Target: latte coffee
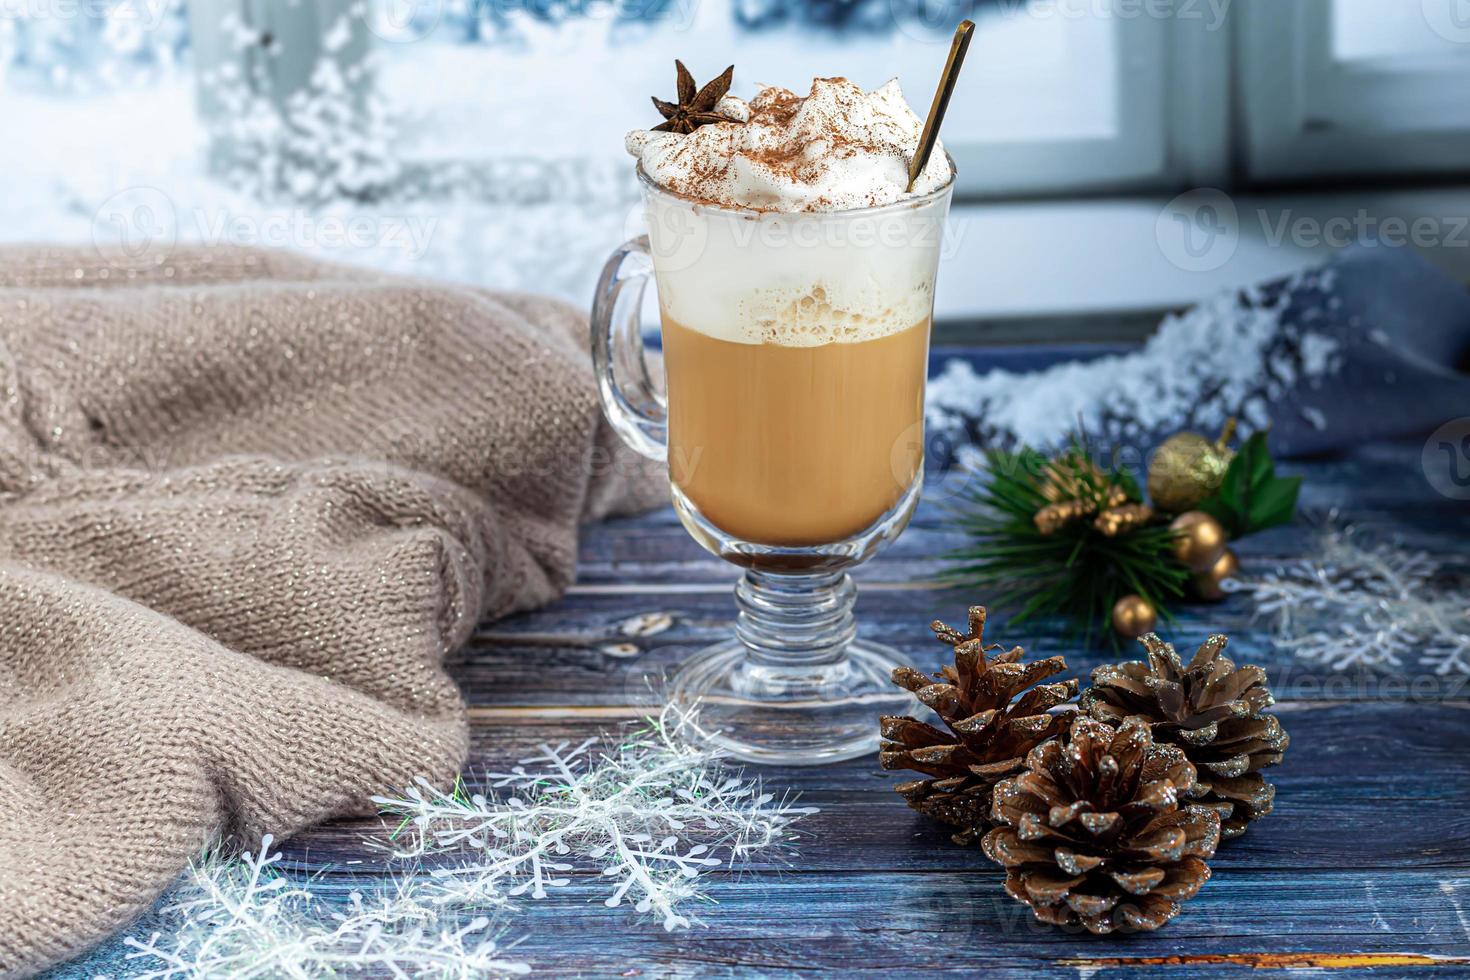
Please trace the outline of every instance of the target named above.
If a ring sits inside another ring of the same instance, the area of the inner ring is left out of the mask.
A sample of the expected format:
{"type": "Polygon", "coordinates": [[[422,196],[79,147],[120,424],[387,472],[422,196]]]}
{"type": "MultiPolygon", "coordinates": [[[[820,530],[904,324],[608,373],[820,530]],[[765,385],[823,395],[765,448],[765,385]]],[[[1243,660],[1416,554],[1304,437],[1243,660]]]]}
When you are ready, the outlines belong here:
{"type": "Polygon", "coordinates": [[[874,339],[803,346],[719,340],[665,317],[663,335],[668,386],[670,479],[706,520],[734,538],[769,546],[806,546],[841,541],[869,528],[896,504],[917,478],[922,461],[923,396],[929,332],[927,320],[874,339]]]}

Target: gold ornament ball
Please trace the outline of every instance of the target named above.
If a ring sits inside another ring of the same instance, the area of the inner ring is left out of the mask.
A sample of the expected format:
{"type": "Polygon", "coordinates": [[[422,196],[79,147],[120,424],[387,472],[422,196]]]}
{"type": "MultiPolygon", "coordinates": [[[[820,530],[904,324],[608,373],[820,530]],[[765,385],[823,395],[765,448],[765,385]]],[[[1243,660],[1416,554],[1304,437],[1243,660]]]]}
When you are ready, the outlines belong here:
{"type": "Polygon", "coordinates": [[[1119,599],[1115,604],[1112,611],[1112,626],[1120,636],[1129,639],[1135,639],[1153,630],[1157,621],[1157,614],[1152,604],[1137,594],[1130,594],[1119,599]]]}
{"type": "Polygon", "coordinates": [[[1235,452],[1227,446],[1234,427],[1227,424],[1226,432],[1214,442],[1204,436],[1191,432],[1177,433],[1159,446],[1149,466],[1147,476],[1147,490],[1152,503],[1157,509],[1172,513],[1189,511],[1218,490],[1235,452]]]}
{"type": "Polygon", "coordinates": [[[1203,572],[1211,568],[1226,550],[1228,537],[1224,528],[1215,518],[1201,511],[1189,511],[1176,517],[1169,526],[1176,534],[1173,545],[1173,552],[1176,558],[1192,572],[1203,572]]]}
{"type": "Polygon", "coordinates": [[[1193,590],[1200,598],[1210,601],[1219,601],[1225,597],[1225,592],[1222,586],[1223,582],[1238,575],[1240,567],[1237,557],[1233,551],[1227,548],[1211,567],[1205,571],[1194,574],[1191,579],[1193,590]]]}

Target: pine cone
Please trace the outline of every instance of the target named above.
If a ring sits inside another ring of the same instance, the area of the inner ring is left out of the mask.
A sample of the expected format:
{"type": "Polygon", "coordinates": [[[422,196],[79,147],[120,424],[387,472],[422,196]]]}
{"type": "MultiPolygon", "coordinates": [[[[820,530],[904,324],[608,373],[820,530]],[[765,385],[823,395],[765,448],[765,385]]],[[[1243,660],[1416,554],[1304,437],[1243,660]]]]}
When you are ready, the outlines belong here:
{"type": "Polygon", "coordinates": [[[972,843],[991,826],[991,792],[996,782],[1022,769],[1028,751],[1060,730],[1064,721],[1047,710],[1076,696],[1078,685],[1076,679],[1037,686],[1037,682],[1067,669],[1065,659],[1057,656],[1027,664],[1019,663],[1024,651],[1020,646],[988,659],[986,652],[1001,649],[1000,644],[984,645],[985,607],[975,606],[969,609],[969,632],[963,635],[937,621],[930,626],[940,640],[953,646],[955,662],[933,677],[911,668],[895,668],[893,682],[915,693],[921,702],[935,711],[949,729],[945,731],[910,717],[881,717],[880,765],[886,770],[909,769],[931,776],[894,787],[910,806],[930,817],[962,829],[952,837],[959,844],[972,843]]]}
{"type": "Polygon", "coordinates": [[[1192,801],[1215,809],[1221,816],[1223,837],[1233,839],[1244,832],[1249,822],[1272,811],[1275,789],[1257,771],[1280,762],[1290,741],[1276,717],[1261,713],[1275,703],[1262,668],[1249,665],[1238,667],[1221,653],[1228,640],[1222,635],[1209,636],[1186,667],[1172,646],[1150,632],[1139,639],[1148,652],[1148,662],[1136,661],[1097,667],[1092,674],[1092,686],[1082,696],[1080,707],[1094,718],[1115,725],[1134,715],[1150,723],[1155,741],[1180,746],[1199,773],[1192,801]]]}
{"type": "Polygon", "coordinates": [[[1180,803],[1194,783],[1195,771],[1178,747],[1154,744],[1147,723],[1131,718],[1119,728],[1076,714],[1065,736],[1040,745],[1028,755],[1025,772],[995,787],[993,817],[1001,825],[983,837],[984,853],[1007,869],[1006,889],[1014,898],[1029,905],[1039,920],[1056,925],[1081,925],[1094,933],[1153,930],[1179,914],[1179,903],[1193,897],[1211,874],[1205,859],[1213,855],[1220,839],[1220,818],[1214,810],[1180,803]]]}

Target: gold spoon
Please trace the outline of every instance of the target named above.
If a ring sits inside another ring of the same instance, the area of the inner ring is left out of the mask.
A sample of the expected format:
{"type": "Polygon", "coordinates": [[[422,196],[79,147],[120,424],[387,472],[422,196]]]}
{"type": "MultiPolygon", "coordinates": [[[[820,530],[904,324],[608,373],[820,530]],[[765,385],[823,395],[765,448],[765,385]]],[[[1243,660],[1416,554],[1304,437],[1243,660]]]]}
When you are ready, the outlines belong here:
{"type": "Polygon", "coordinates": [[[968,19],[961,22],[956,29],[945,67],[923,128],[915,154],[910,164],[907,191],[912,192],[914,184],[926,166],[938,139],[940,128],[974,30],[974,23],[968,19]]]}

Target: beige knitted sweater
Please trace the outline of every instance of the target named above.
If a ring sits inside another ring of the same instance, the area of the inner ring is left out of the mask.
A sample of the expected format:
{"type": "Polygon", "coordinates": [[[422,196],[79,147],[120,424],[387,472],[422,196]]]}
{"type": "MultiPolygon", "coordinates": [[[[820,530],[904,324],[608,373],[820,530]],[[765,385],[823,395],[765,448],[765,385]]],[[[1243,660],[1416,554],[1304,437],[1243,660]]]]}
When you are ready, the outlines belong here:
{"type": "Polygon", "coordinates": [[[285,834],[335,815],[364,812],[369,794],[406,785],[418,773],[441,783],[453,776],[468,751],[464,706],[440,663],[484,615],[496,616],[551,600],[573,577],[578,522],[653,502],[659,479],[625,454],[601,419],[584,348],[585,318],[553,301],[390,278],[279,253],[178,248],[165,261],[105,262],[91,249],[0,248],[0,975],[26,975],[84,950],[145,909],[211,835],[285,834]]]}

